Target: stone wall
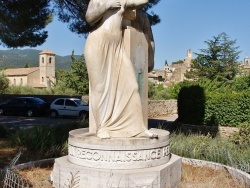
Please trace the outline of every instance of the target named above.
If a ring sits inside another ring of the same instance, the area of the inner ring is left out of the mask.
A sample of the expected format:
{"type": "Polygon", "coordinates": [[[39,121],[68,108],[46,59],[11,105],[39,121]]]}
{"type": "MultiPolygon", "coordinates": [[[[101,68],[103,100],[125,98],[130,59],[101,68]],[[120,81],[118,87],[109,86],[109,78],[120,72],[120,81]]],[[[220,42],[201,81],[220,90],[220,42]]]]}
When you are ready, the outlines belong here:
{"type": "Polygon", "coordinates": [[[177,114],[177,100],[149,100],[148,103],[148,117],[158,117],[167,115],[176,114],[177,114]]]}
{"type": "Polygon", "coordinates": [[[178,127],[180,127],[181,131],[185,133],[197,133],[206,134],[204,135],[210,134],[212,136],[216,136],[218,134],[223,137],[228,137],[233,134],[239,132],[239,128],[235,127],[217,126],[212,126],[200,125],[182,124],[180,121],[178,124],[178,127]]]}

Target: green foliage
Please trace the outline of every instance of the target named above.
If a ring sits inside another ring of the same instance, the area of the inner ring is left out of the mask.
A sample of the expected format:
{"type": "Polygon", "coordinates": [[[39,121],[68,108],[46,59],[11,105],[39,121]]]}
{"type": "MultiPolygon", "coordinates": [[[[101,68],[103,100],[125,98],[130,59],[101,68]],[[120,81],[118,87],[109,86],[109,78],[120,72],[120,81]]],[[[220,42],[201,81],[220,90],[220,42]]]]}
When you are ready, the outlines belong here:
{"type": "Polygon", "coordinates": [[[89,83],[87,69],[84,57],[82,55],[79,59],[75,59],[74,54],[74,50],[72,53],[71,59],[72,58],[71,70],[67,72],[66,73],[64,78],[63,81],[67,87],[71,89],[76,91],[77,94],[83,94],[81,95],[88,94],[89,90],[89,83]]]}
{"type": "Polygon", "coordinates": [[[5,126],[1,125],[0,126],[0,138],[6,138],[9,132],[8,130],[5,126]]]}
{"type": "Polygon", "coordinates": [[[250,90],[250,76],[248,75],[249,76],[244,76],[238,77],[234,79],[234,83],[232,85],[232,90],[237,92],[248,91],[250,90]]]}
{"type": "Polygon", "coordinates": [[[2,71],[0,71],[0,94],[4,94],[7,90],[9,86],[9,79],[4,75],[2,71]]]}
{"type": "Polygon", "coordinates": [[[170,149],[171,147],[171,153],[184,157],[210,161],[216,162],[235,167],[247,167],[250,163],[250,152],[249,145],[244,145],[246,146],[239,147],[232,142],[228,141],[227,139],[223,139],[219,137],[213,138],[209,136],[197,135],[187,135],[183,134],[173,133],[171,136],[170,149]]]}
{"type": "Polygon", "coordinates": [[[10,48],[14,48],[28,46],[34,47],[40,45],[44,43],[48,35],[47,31],[43,30],[46,26],[51,20],[51,11],[49,5],[50,0],[43,0],[35,1],[31,0],[13,1],[7,0],[9,1],[0,1],[0,30],[1,34],[0,37],[0,41],[5,45],[10,48]]]}
{"type": "Polygon", "coordinates": [[[205,49],[200,49],[200,53],[196,53],[197,57],[193,62],[192,65],[193,72],[192,70],[190,73],[186,73],[186,77],[190,78],[191,77],[197,78],[198,77],[203,77],[208,78],[212,80],[218,78],[222,80],[232,80],[236,75],[239,71],[237,61],[239,57],[239,51],[237,51],[239,47],[235,47],[236,41],[237,40],[230,40],[230,39],[226,33],[221,33],[217,36],[214,36],[212,40],[211,39],[204,42],[209,46],[205,49]]]}
{"type": "Polygon", "coordinates": [[[175,99],[179,98],[178,97],[178,95],[182,87],[194,85],[198,84],[196,82],[184,81],[182,82],[180,82],[171,86],[168,88],[170,96],[170,98],[175,99]]]}
{"type": "Polygon", "coordinates": [[[192,124],[203,124],[205,113],[205,96],[204,89],[201,87],[197,85],[192,85],[194,86],[186,87],[182,87],[179,93],[178,98],[178,119],[180,122],[192,124]]]}
{"type": "MultiPolygon", "coordinates": [[[[27,151],[35,153],[40,154],[44,157],[57,157],[63,155],[65,155],[65,147],[67,147],[67,143],[68,135],[69,131],[74,129],[79,128],[80,124],[64,124],[66,125],[61,124],[63,125],[53,126],[45,126],[47,125],[35,126],[34,128],[28,129],[22,129],[18,130],[14,133],[10,134],[8,139],[14,147],[15,146],[25,149],[27,151]]],[[[86,124],[82,123],[80,127],[86,127],[86,124]]]]}
{"type": "Polygon", "coordinates": [[[148,97],[149,99],[153,99],[154,94],[155,96],[156,90],[156,89],[153,83],[149,81],[148,82],[148,97]]]}
{"type": "Polygon", "coordinates": [[[9,94],[35,94],[44,95],[51,94],[50,90],[44,89],[40,89],[34,88],[30,86],[10,86],[6,92],[4,93],[9,94]]]}
{"type": "Polygon", "coordinates": [[[170,99],[170,95],[167,88],[162,89],[164,90],[157,91],[155,95],[153,96],[153,100],[166,100],[170,99]]]}
{"type": "Polygon", "coordinates": [[[154,86],[149,80],[148,85],[148,95],[149,99],[154,100],[166,100],[171,99],[170,92],[169,94],[168,88],[164,88],[163,84],[158,84],[160,85],[154,86]]]}
{"type": "Polygon", "coordinates": [[[237,132],[230,136],[230,140],[234,143],[238,145],[238,147],[243,147],[241,146],[249,147],[250,143],[250,123],[246,122],[245,122],[241,124],[240,124],[239,128],[239,132],[237,132]]]}
{"type": "Polygon", "coordinates": [[[179,120],[185,123],[201,124],[212,125],[237,126],[241,123],[246,122],[250,122],[250,97],[249,82],[249,78],[247,75],[246,77],[236,78],[231,81],[222,81],[218,79],[212,80],[206,78],[202,78],[197,81],[193,82],[189,81],[182,82],[170,88],[170,93],[176,94],[180,89],[178,100],[178,106],[179,120]],[[196,91],[195,87],[199,87],[202,88],[204,93],[197,97],[199,91],[196,91]],[[202,102],[204,107],[204,108],[200,109],[202,102]]]}
{"type": "Polygon", "coordinates": [[[67,70],[57,69],[55,72],[56,80],[59,81],[63,81],[63,80],[66,75],[68,71],[67,70]]]}
{"type": "Polygon", "coordinates": [[[204,123],[206,124],[210,124],[226,126],[236,126],[244,122],[250,122],[250,97],[249,92],[246,92],[242,93],[211,93],[207,95],[207,100],[205,106],[206,106],[205,113],[204,123]]]}
{"type": "Polygon", "coordinates": [[[24,67],[24,68],[28,68],[29,66],[29,64],[27,62],[24,67]]]}
{"type": "Polygon", "coordinates": [[[65,82],[64,82],[60,80],[58,81],[57,82],[57,83],[55,87],[51,88],[51,90],[50,90],[52,95],[67,95],[72,96],[77,95],[77,93],[74,89],[68,88],[68,87],[65,82]]]}

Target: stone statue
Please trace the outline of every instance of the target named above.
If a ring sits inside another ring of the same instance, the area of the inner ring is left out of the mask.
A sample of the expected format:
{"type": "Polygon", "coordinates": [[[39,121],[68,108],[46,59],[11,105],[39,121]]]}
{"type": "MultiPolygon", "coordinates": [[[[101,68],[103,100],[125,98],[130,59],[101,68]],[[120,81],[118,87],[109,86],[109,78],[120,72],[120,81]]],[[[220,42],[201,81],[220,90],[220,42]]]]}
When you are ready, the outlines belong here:
{"type": "Polygon", "coordinates": [[[138,91],[138,86],[134,72],[133,66],[131,61],[124,49],[122,30],[122,21],[125,10],[130,9],[136,9],[149,1],[147,0],[110,0],[106,1],[100,0],[91,0],[88,7],[86,15],[86,19],[89,24],[97,24],[96,28],[90,33],[86,42],[84,53],[86,61],[90,83],[90,133],[95,133],[100,138],[120,138],[141,137],[158,138],[158,135],[149,131],[144,124],[142,112],[142,108],[138,91]]]}

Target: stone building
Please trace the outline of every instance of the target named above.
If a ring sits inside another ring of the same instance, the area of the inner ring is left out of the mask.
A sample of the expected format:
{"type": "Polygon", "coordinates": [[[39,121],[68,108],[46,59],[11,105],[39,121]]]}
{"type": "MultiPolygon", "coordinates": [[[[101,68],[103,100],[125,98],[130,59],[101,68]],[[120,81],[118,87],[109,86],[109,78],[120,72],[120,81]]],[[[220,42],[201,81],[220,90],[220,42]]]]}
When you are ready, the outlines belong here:
{"type": "Polygon", "coordinates": [[[163,70],[155,70],[149,73],[148,76],[149,80],[156,84],[161,84],[162,82],[165,86],[169,86],[175,83],[181,82],[182,81],[186,79],[185,77],[185,73],[191,69],[192,57],[192,52],[190,48],[187,52],[187,54],[183,61],[180,61],[180,63],[176,63],[171,65],[169,65],[166,63],[163,70]]]}
{"type": "Polygon", "coordinates": [[[8,69],[4,70],[4,74],[10,81],[10,85],[14,85],[19,86],[17,85],[30,86],[36,88],[49,88],[54,84],[56,83],[55,74],[55,53],[49,50],[45,50],[39,53],[39,67],[19,68],[12,69],[8,69]]]}
{"type": "Polygon", "coordinates": [[[170,65],[171,66],[166,65],[164,66],[165,74],[166,74],[165,79],[165,84],[168,85],[172,85],[173,83],[177,83],[185,80],[185,73],[191,69],[192,53],[192,52],[190,48],[187,52],[187,54],[183,61],[183,63],[179,63],[170,65]]]}
{"type": "Polygon", "coordinates": [[[244,60],[243,64],[241,61],[240,66],[240,67],[242,71],[242,74],[250,74],[250,59],[247,55],[244,59],[244,60]]]}

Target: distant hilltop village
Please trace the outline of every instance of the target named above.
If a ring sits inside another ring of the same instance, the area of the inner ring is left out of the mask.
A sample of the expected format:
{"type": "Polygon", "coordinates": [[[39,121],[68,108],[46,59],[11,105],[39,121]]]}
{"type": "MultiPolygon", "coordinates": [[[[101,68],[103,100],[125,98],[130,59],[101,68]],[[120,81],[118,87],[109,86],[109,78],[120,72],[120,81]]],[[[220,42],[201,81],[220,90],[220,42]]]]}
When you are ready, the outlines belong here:
{"type": "MultiPolygon", "coordinates": [[[[174,84],[188,79],[186,78],[185,77],[185,73],[188,71],[190,71],[193,57],[192,56],[192,50],[188,48],[186,56],[183,61],[181,60],[172,63],[172,65],[167,65],[169,64],[165,63],[163,70],[154,70],[148,74],[148,77],[151,82],[156,85],[160,84],[164,84],[165,87],[170,86],[174,84]]],[[[242,71],[243,74],[250,73],[250,57],[247,56],[244,58],[244,62],[239,62],[239,67],[242,71]]]]}
{"type": "Polygon", "coordinates": [[[169,86],[175,83],[177,83],[185,80],[185,73],[191,69],[192,55],[192,51],[193,50],[189,49],[187,50],[187,54],[183,61],[182,60],[175,62],[172,63],[172,65],[168,65],[166,62],[163,70],[154,70],[151,72],[150,72],[148,76],[149,80],[155,84],[164,84],[165,86],[169,86]]]}

